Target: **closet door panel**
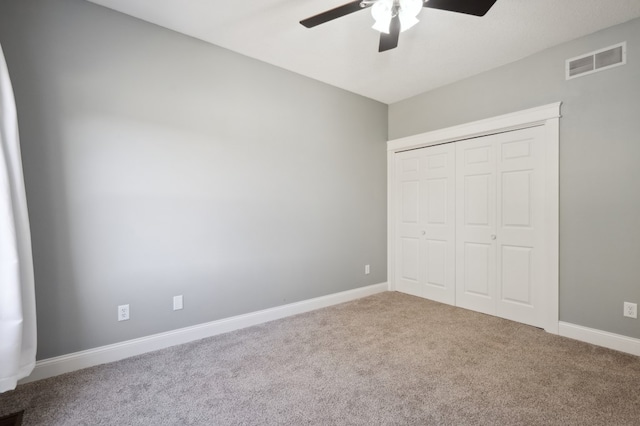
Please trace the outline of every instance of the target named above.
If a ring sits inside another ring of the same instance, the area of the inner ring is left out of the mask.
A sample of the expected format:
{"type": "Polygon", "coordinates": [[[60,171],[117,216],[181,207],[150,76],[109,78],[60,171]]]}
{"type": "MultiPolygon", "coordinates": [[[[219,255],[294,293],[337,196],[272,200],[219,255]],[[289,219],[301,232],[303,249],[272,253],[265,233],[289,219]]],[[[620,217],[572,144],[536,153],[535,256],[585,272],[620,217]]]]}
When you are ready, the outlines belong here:
{"type": "Polygon", "coordinates": [[[398,220],[396,224],[396,290],[450,304],[455,304],[455,149],[451,144],[414,150],[396,154],[396,183],[397,187],[396,216],[398,220]]]}
{"type": "Polygon", "coordinates": [[[423,256],[420,238],[421,196],[422,191],[420,179],[421,159],[418,153],[411,151],[403,153],[396,154],[396,169],[397,173],[396,190],[398,196],[396,208],[396,216],[398,220],[396,226],[396,248],[397,252],[395,265],[396,275],[396,290],[422,297],[422,273],[421,260],[423,256]]]}
{"type": "Polygon", "coordinates": [[[472,242],[466,242],[463,249],[464,255],[464,260],[462,282],[464,286],[463,290],[465,294],[486,299],[490,299],[493,293],[491,287],[493,286],[492,277],[490,270],[493,259],[492,253],[493,249],[491,245],[472,242]]]}
{"type": "Polygon", "coordinates": [[[455,304],[455,148],[452,143],[421,149],[424,153],[423,174],[424,190],[423,199],[424,205],[422,221],[423,225],[425,249],[424,268],[424,297],[447,304],[455,304]]]}
{"type": "Polygon", "coordinates": [[[498,266],[496,315],[535,326],[543,326],[543,321],[542,278],[544,274],[544,254],[540,252],[544,246],[545,225],[544,214],[544,203],[545,155],[542,128],[536,127],[513,132],[505,133],[494,136],[498,155],[497,168],[498,177],[497,182],[498,205],[497,216],[498,266]]]}
{"type": "Polygon", "coordinates": [[[496,220],[496,164],[495,145],[491,137],[456,142],[456,292],[456,305],[462,307],[490,314],[495,314],[496,250],[495,238],[496,220]]]}
{"type": "Polygon", "coordinates": [[[500,276],[501,284],[501,300],[505,303],[515,303],[527,308],[533,306],[533,293],[534,289],[532,279],[532,253],[533,249],[529,247],[513,246],[503,245],[501,247],[501,252],[499,257],[501,262],[501,272],[500,276]]]}

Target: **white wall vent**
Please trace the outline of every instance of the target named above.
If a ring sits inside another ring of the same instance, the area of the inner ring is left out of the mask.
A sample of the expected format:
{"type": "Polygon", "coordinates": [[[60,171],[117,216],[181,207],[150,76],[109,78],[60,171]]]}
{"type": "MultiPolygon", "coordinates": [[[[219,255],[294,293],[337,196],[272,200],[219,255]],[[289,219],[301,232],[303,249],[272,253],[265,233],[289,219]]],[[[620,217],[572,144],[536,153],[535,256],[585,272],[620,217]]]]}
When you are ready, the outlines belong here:
{"type": "Polygon", "coordinates": [[[612,46],[608,47],[583,55],[566,60],[566,80],[571,79],[576,77],[590,74],[607,69],[626,64],[626,41],[612,46]]]}

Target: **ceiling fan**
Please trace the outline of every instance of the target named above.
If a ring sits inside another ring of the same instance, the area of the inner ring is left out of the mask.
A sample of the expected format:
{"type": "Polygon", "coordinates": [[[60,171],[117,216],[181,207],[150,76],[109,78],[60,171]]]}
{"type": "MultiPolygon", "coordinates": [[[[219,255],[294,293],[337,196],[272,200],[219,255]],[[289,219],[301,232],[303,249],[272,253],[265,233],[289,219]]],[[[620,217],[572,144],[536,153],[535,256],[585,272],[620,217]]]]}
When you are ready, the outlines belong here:
{"type": "Polygon", "coordinates": [[[375,21],[373,28],[381,32],[379,47],[379,53],[397,47],[400,33],[418,23],[417,15],[423,7],[431,8],[479,16],[484,16],[497,0],[356,0],[306,19],[299,22],[304,26],[310,28],[366,8],[371,7],[373,17],[375,21]]]}

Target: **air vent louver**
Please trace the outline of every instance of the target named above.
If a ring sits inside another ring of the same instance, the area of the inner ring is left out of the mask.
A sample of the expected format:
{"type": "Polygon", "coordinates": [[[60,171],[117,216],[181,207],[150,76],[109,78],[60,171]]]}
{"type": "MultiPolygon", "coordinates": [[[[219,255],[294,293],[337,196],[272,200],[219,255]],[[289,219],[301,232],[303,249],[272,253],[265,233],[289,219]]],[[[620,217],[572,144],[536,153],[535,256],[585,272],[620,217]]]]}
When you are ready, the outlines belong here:
{"type": "Polygon", "coordinates": [[[570,79],[599,71],[626,64],[626,42],[625,42],[573,58],[566,60],[566,79],[570,79]]]}

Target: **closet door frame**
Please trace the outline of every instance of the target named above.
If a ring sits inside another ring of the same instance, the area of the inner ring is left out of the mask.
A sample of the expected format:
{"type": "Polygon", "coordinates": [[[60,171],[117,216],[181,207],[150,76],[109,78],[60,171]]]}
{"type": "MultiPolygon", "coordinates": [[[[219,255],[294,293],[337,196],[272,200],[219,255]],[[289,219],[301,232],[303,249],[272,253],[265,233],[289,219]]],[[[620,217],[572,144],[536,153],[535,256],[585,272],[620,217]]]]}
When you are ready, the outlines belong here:
{"type": "Polygon", "coordinates": [[[544,280],[545,286],[542,290],[544,302],[544,330],[550,333],[558,334],[559,322],[559,125],[561,102],[542,106],[508,114],[433,131],[394,140],[387,141],[388,204],[388,289],[395,292],[396,220],[396,193],[395,154],[399,152],[468,139],[532,127],[543,126],[544,132],[544,142],[546,146],[545,207],[546,232],[544,249],[547,261],[546,276],[544,280]]]}

